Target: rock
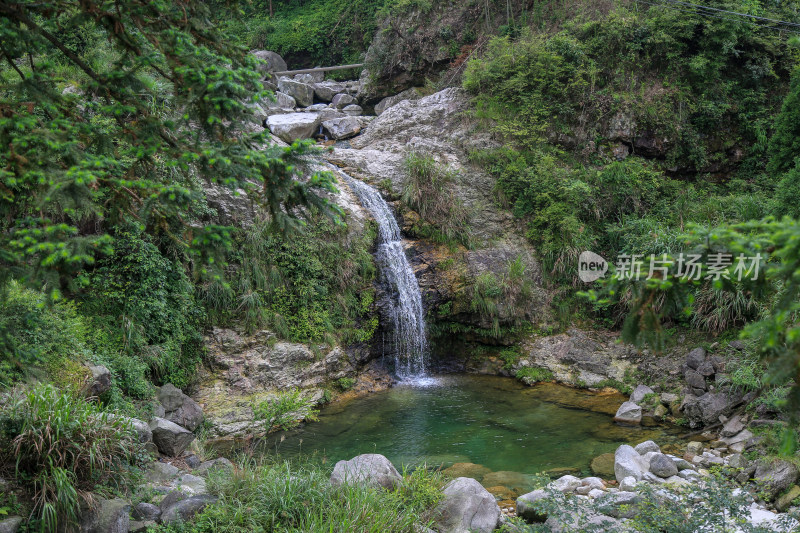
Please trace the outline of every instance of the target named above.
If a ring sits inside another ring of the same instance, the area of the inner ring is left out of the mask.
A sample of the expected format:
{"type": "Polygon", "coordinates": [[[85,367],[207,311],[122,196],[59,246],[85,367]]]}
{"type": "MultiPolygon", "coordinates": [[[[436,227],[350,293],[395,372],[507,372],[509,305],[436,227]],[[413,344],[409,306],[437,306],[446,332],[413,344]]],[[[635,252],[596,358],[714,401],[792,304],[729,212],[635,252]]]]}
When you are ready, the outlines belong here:
{"type": "Polygon", "coordinates": [[[546,500],[548,496],[545,490],[539,489],[520,496],[516,501],[517,509],[517,514],[529,522],[543,522],[547,520],[547,515],[539,512],[535,508],[535,503],[541,500],[546,500]]]}
{"type": "Polygon", "coordinates": [[[179,520],[186,521],[202,510],[208,505],[216,503],[217,497],[207,494],[203,494],[190,497],[177,502],[164,509],[161,518],[161,524],[169,524],[179,520]]]}
{"type": "Polygon", "coordinates": [[[314,92],[318,99],[327,102],[331,102],[336,95],[342,93],[346,93],[346,86],[340,82],[332,81],[322,81],[324,82],[319,82],[312,85],[314,92]]]}
{"type": "Polygon", "coordinates": [[[314,89],[310,85],[285,78],[280,78],[277,84],[280,91],[294,98],[298,105],[304,107],[309,106],[313,104],[314,89]]]}
{"type": "Polygon", "coordinates": [[[660,447],[652,440],[642,442],[633,448],[641,455],[645,455],[647,453],[652,452],[661,453],[660,447]]]}
{"type": "Polygon", "coordinates": [[[202,423],[203,417],[203,411],[199,404],[186,395],[180,389],[168,383],[158,389],[157,399],[164,408],[165,412],[164,418],[190,431],[194,431],[202,423]]]}
{"type": "Polygon", "coordinates": [[[782,460],[766,461],[767,460],[758,462],[754,477],[760,489],[771,499],[794,484],[797,480],[799,475],[797,467],[793,464],[787,461],[782,460]]]}
{"type": "Polygon", "coordinates": [[[657,420],[661,420],[669,414],[669,409],[663,405],[659,404],[653,411],[653,415],[657,420]]]}
{"type": "Polygon", "coordinates": [[[80,529],[81,533],[128,533],[130,525],[130,518],[131,504],[125,500],[120,498],[110,499],[96,498],[96,505],[92,511],[87,514],[81,522],[80,529]]]}
{"type": "Polygon", "coordinates": [[[104,366],[89,366],[92,375],[92,379],[86,390],[86,395],[92,397],[98,397],[110,390],[112,377],[109,369],[104,366]]]}
{"type": "Polygon", "coordinates": [[[529,486],[531,480],[529,476],[519,472],[509,471],[497,471],[485,474],[481,483],[486,486],[492,486],[501,485],[509,487],[516,490],[520,493],[524,492],[525,488],[529,486]]]}
{"type": "Polygon", "coordinates": [[[697,441],[693,441],[688,443],[687,448],[687,453],[694,455],[701,455],[705,447],[703,443],[697,441]]]}
{"type": "Polygon", "coordinates": [[[265,62],[257,67],[259,71],[263,73],[274,72],[280,72],[288,70],[287,65],[281,56],[273,51],[261,50],[256,50],[249,52],[255,57],[265,62]]]}
{"type": "Polygon", "coordinates": [[[635,505],[640,499],[638,493],[624,491],[620,491],[615,493],[607,493],[595,501],[598,503],[598,510],[604,514],[617,518],[629,518],[635,515],[636,511],[635,505]]]}
{"type": "Polygon", "coordinates": [[[155,462],[149,466],[145,474],[145,478],[149,483],[160,484],[169,483],[179,475],[180,471],[177,467],[167,463],[155,462]]]}
{"type": "Polygon", "coordinates": [[[734,349],[738,351],[741,351],[745,349],[745,346],[743,342],[739,340],[736,340],[729,342],[729,346],[734,349]]]}
{"type": "Polygon", "coordinates": [[[672,459],[663,454],[656,454],[650,461],[650,472],[662,478],[668,478],[678,474],[678,469],[672,459]]]}
{"type": "Polygon", "coordinates": [[[783,524],[780,523],[781,517],[775,513],[758,507],[754,502],[749,509],[749,517],[748,521],[751,525],[762,528],[762,530],[782,532],[796,532],[800,524],[796,519],[790,518],[783,524]]]}
{"type": "Polygon", "coordinates": [[[688,469],[695,469],[689,462],[682,458],[677,457],[668,455],[668,456],[673,462],[678,470],[680,471],[688,469]]]}
{"type": "Polygon", "coordinates": [[[636,481],[640,481],[645,471],[647,471],[646,465],[642,464],[641,456],[634,448],[628,445],[623,445],[618,447],[615,453],[615,459],[614,468],[616,480],[620,482],[627,477],[633,477],[636,481]]]}
{"type": "Polygon", "coordinates": [[[490,474],[491,470],[485,466],[473,463],[465,463],[456,463],[442,471],[443,474],[451,478],[462,477],[469,477],[475,479],[480,482],[486,474],[490,474]]]}
{"type": "Polygon", "coordinates": [[[201,477],[189,474],[185,474],[177,480],[177,487],[183,491],[194,495],[199,494],[203,494],[207,492],[205,480],[201,477]]]}
{"type": "Polygon", "coordinates": [[[346,106],[342,109],[342,112],[350,116],[355,117],[359,116],[363,114],[363,110],[360,106],[353,104],[346,106]]]}
{"type": "Polygon", "coordinates": [[[685,379],[688,385],[694,389],[698,389],[702,391],[706,391],[707,387],[704,377],[696,371],[692,370],[687,370],[685,373],[685,379]]]}
{"type": "Polygon", "coordinates": [[[350,105],[357,104],[357,100],[352,96],[348,94],[338,94],[333,97],[331,102],[333,106],[337,109],[342,109],[350,105]]]}
{"type": "Polygon", "coordinates": [[[710,359],[706,359],[696,370],[698,374],[705,377],[709,377],[715,374],[716,371],[712,362],[710,359]]]}
{"type": "Polygon", "coordinates": [[[741,395],[733,393],[728,394],[720,392],[708,392],[699,397],[694,397],[688,396],[684,400],[683,411],[690,424],[691,427],[697,427],[703,425],[710,425],[719,421],[719,416],[730,412],[734,406],[738,404],[741,399],[741,395]]]}
{"type": "Polygon", "coordinates": [[[626,424],[630,424],[637,425],[641,423],[642,415],[642,410],[640,406],[632,402],[628,401],[623,403],[618,410],[614,418],[614,421],[626,424]]]}
{"type": "Polygon", "coordinates": [[[189,468],[194,469],[198,468],[201,464],[200,460],[196,455],[192,454],[184,458],[184,460],[186,464],[189,468]]]}
{"type": "Polygon", "coordinates": [[[166,419],[156,417],[150,423],[150,427],[153,437],[153,441],[161,453],[168,456],[173,457],[180,455],[196,437],[191,432],[180,426],[166,419]]]}
{"type": "Polygon", "coordinates": [[[732,436],[720,439],[720,441],[723,445],[730,446],[748,441],[754,437],[754,434],[748,430],[744,429],[732,436]]]}
{"type": "Polygon", "coordinates": [[[23,521],[23,518],[18,516],[11,516],[4,519],[0,520],[0,533],[17,533],[23,521]]]}
{"type": "Polygon", "coordinates": [[[176,503],[185,499],[189,497],[190,495],[180,490],[175,489],[171,489],[161,501],[160,500],[159,506],[162,512],[176,503]]]}
{"type": "Polygon", "coordinates": [[[157,522],[150,520],[143,521],[131,521],[129,528],[129,533],[145,533],[149,530],[155,529],[157,526],[157,522]]]}
{"type": "Polygon", "coordinates": [[[152,441],[152,432],[148,424],[141,420],[111,413],[108,416],[109,421],[120,420],[125,424],[130,426],[136,434],[137,440],[140,444],[146,444],[152,441]]]}
{"type": "Polygon", "coordinates": [[[444,496],[434,512],[436,528],[440,533],[454,533],[471,532],[490,533],[498,526],[501,515],[500,509],[494,497],[479,483],[475,479],[462,477],[453,480],[446,485],[443,491],[444,496]]]}
{"type": "Polygon", "coordinates": [[[727,460],[728,465],[733,468],[742,469],[747,468],[749,463],[747,459],[740,453],[735,453],[728,457],[727,460]]]}
{"type": "Polygon", "coordinates": [[[136,505],[133,510],[132,515],[133,519],[139,521],[154,521],[158,519],[162,512],[160,508],[152,503],[143,502],[136,505]]]}
{"type": "Polygon", "coordinates": [[[233,463],[224,457],[219,458],[201,463],[193,472],[195,475],[202,476],[206,476],[213,470],[222,470],[233,471],[234,467],[233,463]]]}
{"type": "Polygon", "coordinates": [[[362,122],[354,117],[348,116],[346,117],[323,121],[322,126],[330,138],[337,140],[346,139],[354,136],[360,133],[362,126],[362,122]]]}
{"type": "Polygon", "coordinates": [[[396,95],[387,97],[383,99],[374,106],[375,115],[380,115],[387,109],[405,100],[417,100],[422,96],[418,89],[414,88],[410,88],[396,95]]]}
{"type": "Polygon", "coordinates": [[[654,394],[654,392],[649,386],[639,384],[634,390],[630,397],[629,401],[639,405],[644,399],[646,395],[654,394]]]}
{"type": "Polygon", "coordinates": [[[362,454],[348,461],[340,461],[336,463],[330,479],[331,484],[335,486],[347,483],[354,484],[365,484],[371,486],[384,488],[390,491],[401,483],[402,478],[394,466],[385,456],[378,454],[362,454]]]}
{"type": "Polygon", "coordinates": [[[272,109],[293,110],[297,105],[296,100],[289,95],[279,91],[275,91],[274,96],[275,100],[268,99],[264,101],[267,108],[272,109]]]}
{"type": "Polygon", "coordinates": [[[605,492],[604,490],[596,489],[592,489],[588,492],[587,496],[593,499],[595,499],[602,496],[605,492]]]}
{"type": "Polygon", "coordinates": [[[292,113],[270,116],[267,120],[267,126],[271,132],[273,134],[285,142],[290,144],[296,140],[310,138],[313,134],[317,132],[320,118],[316,113],[292,113]]]}
{"type": "Polygon", "coordinates": [[[705,361],[706,356],[706,352],[704,348],[695,348],[689,352],[686,358],[686,365],[690,368],[695,369],[699,368],[701,364],[705,361]]]}
{"type": "Polygon", "coordinates": [[[619,491],[633,491],[637,484],[637,480],[632,476],[628,476],[623,479],[619,484],[619,491]]]}
{"type": "Polygon", "coordinates": [[[588,477],[581,480],[581,486],[587,486],[593,489],[605,490],[605,484],[601,478],[597,477],[588,477]]]}
{"type": "Polygon", "coordinates": [[[590,467],[593,474],[608,479],[613,478],[615,475],[614,463],[615,463],[615,453],[607,453],[596,457],[591,462],[590,467]]]}
{"type": "Polygon", "coordinates": [[[731,437],[741,432],[745,427],[745,425],[741,415],[735,415],[728,420],[724,425],[720,432],[720,436],[725,437],[731,437]]]}
{"type": "Polygon", "coordinates": [[[565,475],[554,481],[549,484],[548,486],[553,489],[563,493],[568,493],[573,492],[582,485],[581,479],[571,475],[565,475]]]}
{"type": "Polygon", "coordinates": [[[775,503],[775,506],[777,510],[782,512],[787,510],[792,504],[795,499],[800,498],[800,486],[794,485],[788,489],[788,491],[778,498],[775,503]]]}
{"type": "Polygon", "coordinates": [[[678,394],[670,393],[662,393],[660,396],[661,403],[668,407],[672,404],[677,402],[680,400],[680,396],[678,394]]]}

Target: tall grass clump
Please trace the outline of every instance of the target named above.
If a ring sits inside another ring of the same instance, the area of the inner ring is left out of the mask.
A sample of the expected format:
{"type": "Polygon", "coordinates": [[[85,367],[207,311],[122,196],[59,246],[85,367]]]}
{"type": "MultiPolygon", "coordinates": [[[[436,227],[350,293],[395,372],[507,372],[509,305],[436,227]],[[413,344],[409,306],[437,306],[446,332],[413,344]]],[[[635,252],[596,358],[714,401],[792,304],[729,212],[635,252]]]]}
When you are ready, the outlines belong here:
{"type": "Polygon", "coordinates": [[[195,517],[190,529],[186,526],[174,526],[168,531],[202,533],[249,533],[253,531],[308,532],[324,532],[339,531],[373,533],[411,532],[422,526],[429,526],[432,521],[431,512],[441,497],[442,478],[420,467],[411,473],[404,473],[403,481],[397,489],[391,492],[362,485],[332,486],[329,481],[330,469],[311,462],[295,464],[287,462],[275,463],[249,463],[244,464],[231,475],[213,474],[209,480],[210,489],[219,495],[220,501],[195,517]]]}
{"type": "Polygon", "coordinates": [[[414,225],[413,231],[420,236],[443,244],[471,246],[470,212],[456,195],[454,188],[458,175],[455,171],[439,165],[432,157],[413,152],[406,157],[405,164],[407,176],[401,199],[405,206],[419,215],[420,221],[414,225]]]}
{"type": "Polygon", "coordinates": [[[77,522],[81,503],[90,503],[90,492],[104,486],[119,486],[126,481],[130,467],[136,463],[140,448],[128,419],[112,416],[96,404],[88,402],[70,392],[63,392],[50,385],[40,385],[25,391],[17,391],[8,396],[0,406],[0,468],[11,473],[20,485],[29,489],[33,503],[32,520],[40,522],[43,531],[65,530],[77,522]]]}

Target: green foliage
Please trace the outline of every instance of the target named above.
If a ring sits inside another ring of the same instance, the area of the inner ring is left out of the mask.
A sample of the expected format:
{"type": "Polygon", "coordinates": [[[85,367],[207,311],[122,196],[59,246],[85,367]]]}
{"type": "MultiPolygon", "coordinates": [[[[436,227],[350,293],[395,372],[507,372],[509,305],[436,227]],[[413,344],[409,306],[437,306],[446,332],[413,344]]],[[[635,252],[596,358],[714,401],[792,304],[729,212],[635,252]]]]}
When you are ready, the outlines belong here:
{"type": "Polygon", "coordinates": [[[310,399],[299,389],[294,388],[287,391],[281,391],[273,398],[265,400],[253,406],[254,419],[263,421],[267,432],[279,430],[287,430],[296,427],[304,420],[314,421],[318,412],[314,407],[314,402],[310,399]]]}
{"type": "Polygon", "coordinates": [[[537,382],[548,381],[554,381],[554,374],[549,369],[538,367],[523,367],[516,371],[515,377],[526,384],[531,385],[537,382]]]}
{"type": "Polygon", "coordinates": [[[285,463],[245,464],[231,476],[212,476],[210,480],[211,490],[220,495],[220,501],[195,516],[191,524],[163,526],[157,530],[178,533],[248,533],[254,531],[278,532],[345,531],[372,533],[412,532],[415,527],[431,525],[430,510],[441,496],[441,478],[421,467],[406,475],[396,491],[387,491],[357,484],[330,485],[330,470],[311,463],[293,464],[285,463]]]}
{"type": "Polygon", "coordinates": [[[800,196],[800,155],[798,161],[793,168],[784,174],[777,185],[775,193],[775,204],[774,211],[777,216],[789,216],[796,219],[800,218],[800,204],[797,200],[800,196]]]}
{"type": "Polygon", "coordinates": [[[401,199],[406,208],[416,212],[421,219],[412,226],[411,232],[416,235],[436,242],[453,245],[460,244],[467,247],[471,247],[471,239],[469,223],[470,214],[454,191],[454,187],[459,175],[454,171],[440,165],[431,157],[416,153],[412,153],[406,156],[405,165],[407,175],[401,199]]]}
{"type": "Polygon", "coordinates": [[[485,272],[476,276],[472,282],[469,309],[480,316],[482,323],[487,325],[489,336],[499,338],[515,328],[519,328],[529,323],[530,315],[529,310],[533,288],[532,282],[526,274],[526,265],[521,256],[508,262],[507,271],[499,277],[492,272],[485,272]]]}
{"type": "Polygon", "coordinates": [[[130,425],[124,418],[111,416],[95,404],[89,403],[70,392],[62,392],[49,385],[40,385],[29,390],[15,392],[0,403],[0,461],[4,466],[13,468],[17,481],[28,488],[34,503],[33,516],[41,522],[43,530],[52,531],[67,529],[78,520],[80,506],[88,493],[102,485],[124,486],[131,465],[136,463],[141,448],[130,425]]]}
{"type": "Polygon", "coordinates": [[[769,145],[769,153],[770,157],[767,169],[774,178],[783,173],[797,168],[796,160],[800,155],[800,69],[796,69],[793,73],[789,92],[783,102],[782,108],[775,120],[774,132],[769,145]]]}
{"type": "Polygon", "coordinates": [[[350,390],[355,384],[355,379],[346,377],[341,377],[336,382],[337,386],[343,391],[350,390]]]}

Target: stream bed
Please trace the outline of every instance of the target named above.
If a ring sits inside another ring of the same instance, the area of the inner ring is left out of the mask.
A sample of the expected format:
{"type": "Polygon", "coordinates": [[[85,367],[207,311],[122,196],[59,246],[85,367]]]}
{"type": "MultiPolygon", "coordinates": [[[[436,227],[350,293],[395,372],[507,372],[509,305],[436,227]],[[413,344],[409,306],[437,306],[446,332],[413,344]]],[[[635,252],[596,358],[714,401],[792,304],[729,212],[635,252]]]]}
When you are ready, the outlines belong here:
{"type": "Polygon", "coordinates": [[[285,458],[312,454],[330,463],[365,453],[382,453],[398,467],[426,465],[451,469],[451,473],[476,478],[486,486],[514,487],[514,492],[524,491],[533,474],[590,473],[590,461],[599,455],[612,452],[622,443],[634,444],[651,439],[662,445],[677,441],[677,429],[666,426],[644,427],[624,427],[613,422],[613,415],[626,397],[618,393],[592,392],[549,383],[528,387],[511,378],[487,376],[449,375],[427,380],[421,385],[401,384],[390,389],[328,406],[319,414],[319,421],[291,431],[274,434],[257,446],[257,450],[285,458]]]}

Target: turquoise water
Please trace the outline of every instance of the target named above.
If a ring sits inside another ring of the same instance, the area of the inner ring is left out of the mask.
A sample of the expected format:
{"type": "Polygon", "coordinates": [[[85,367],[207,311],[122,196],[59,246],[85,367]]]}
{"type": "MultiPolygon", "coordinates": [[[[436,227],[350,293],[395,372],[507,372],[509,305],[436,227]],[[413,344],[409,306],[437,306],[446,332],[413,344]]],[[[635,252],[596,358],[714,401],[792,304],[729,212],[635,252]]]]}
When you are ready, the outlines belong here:
{"type": "Polygon", "coordinates": [[[552,384],[527,387],[510,378],[479,376],[445,376],[429,386],[400,385],[390,389],[329,406],[322,411],[317,422],[296,430],[272,435],[261,448],[285,457],[315,453],[332,462],[364,453],[380,453],[389,458],[398,468],[402,465],[416,466],[425,463],[446,468],[456,463],[476,463],[498,474],[483,483],[506,485],[503,478],[514,478],[514,473],[525,476],[546,471],[556,474],[566,469],[588,474],[590,461],[600,454],[612,452],[622,443],[634,444],[651,438],[660,444],[675,441],[675,431],[665,427],[631,428],[613,423],[613,413],[626,398],[619,394],[599,394],[552,384]]]}

